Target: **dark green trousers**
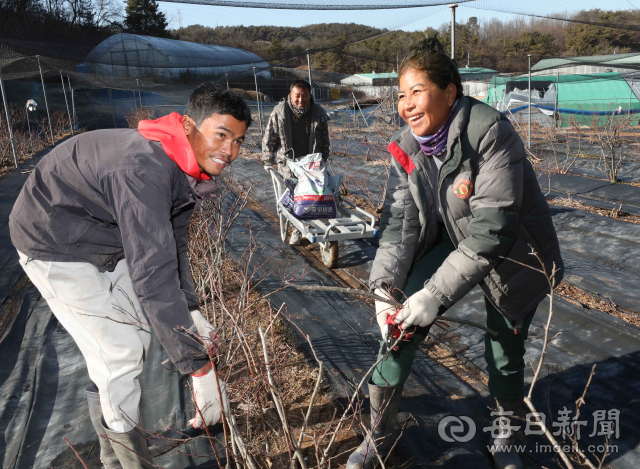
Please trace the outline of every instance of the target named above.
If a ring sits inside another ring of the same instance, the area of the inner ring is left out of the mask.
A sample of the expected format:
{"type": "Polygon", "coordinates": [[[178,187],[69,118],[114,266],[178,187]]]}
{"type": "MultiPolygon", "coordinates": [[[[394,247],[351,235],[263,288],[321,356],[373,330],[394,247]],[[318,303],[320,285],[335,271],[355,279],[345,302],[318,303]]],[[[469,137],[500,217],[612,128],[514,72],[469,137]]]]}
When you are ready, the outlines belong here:
{"type": "MultiPolygon", "coordinates": [[[[487,327],[498,332],[498,339],[485,334],[485,356],[489,378],[489,390],[493,397],[502,400],[516,400],[524,398],[524,345],[535,310],[514,326],[485,298],[487,317],[487,327]]],[[[410,341],[401,341],[397,351],[392,351],[387,359],[379,364],[373,372],[372,381],[377,386],[395,386],[404,383],[408,378],[416,352],[421,342],[427,337],[430,327],[418,328],[410,341]]],[[[425,282],[431,278],[451,252],[455,249],[445,230],[441,229],[441,239],[430,252],[414,264],[403,290],[407,297],[423,288],[425,282]]],[[[382,356],[382,342],[379,356],[382,356]]]]}

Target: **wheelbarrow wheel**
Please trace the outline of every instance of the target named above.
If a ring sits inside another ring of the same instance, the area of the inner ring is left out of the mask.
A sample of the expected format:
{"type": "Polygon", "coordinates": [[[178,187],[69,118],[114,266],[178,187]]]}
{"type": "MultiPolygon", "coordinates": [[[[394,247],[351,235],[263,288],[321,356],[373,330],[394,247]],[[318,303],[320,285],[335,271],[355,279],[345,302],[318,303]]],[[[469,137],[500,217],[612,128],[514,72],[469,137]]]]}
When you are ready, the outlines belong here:
{"type": "Polygon", "coordinates": [[[332,241],[330,242],[324,242],[320,243],[321,258],[325,266],[329,268],[334,268],[336,267],[339,254],[338,241],[332,241]]]}
{"type": "Polygon", "coordinates": [[[288,234],[288,230],[289,222],[287,218],[281,213],[279,214],[280,222],[280,230],[282,242],[286,242],[286,241],[288,234]]]}

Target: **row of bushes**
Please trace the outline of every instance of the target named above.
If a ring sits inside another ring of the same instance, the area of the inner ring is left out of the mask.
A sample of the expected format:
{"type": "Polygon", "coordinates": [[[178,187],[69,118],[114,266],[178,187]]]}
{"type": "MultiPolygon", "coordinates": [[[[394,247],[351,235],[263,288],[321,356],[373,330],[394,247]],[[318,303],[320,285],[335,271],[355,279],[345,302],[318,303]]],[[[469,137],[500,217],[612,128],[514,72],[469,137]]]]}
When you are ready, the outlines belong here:
{"type": "MultiPolygon", "coordinates": [[[[32,118],[27,122],[26,108],[12,104],[9,108],[9,113],[18,160],[21,163],[38,152],[51,144],[51,136],[48,118],[46,116],[38,118],[32,118]]],[[[5,113],[0,114],[0,172],[15,165],[13,152],[5,113]]],[[[56,141],[70,134],[70,121],[67,113],[62,111],[56,111],[51,114],[51,125],[54,137],[56,141]]],[[[0,101],[0,110],[5,109],[0,101]]]]}

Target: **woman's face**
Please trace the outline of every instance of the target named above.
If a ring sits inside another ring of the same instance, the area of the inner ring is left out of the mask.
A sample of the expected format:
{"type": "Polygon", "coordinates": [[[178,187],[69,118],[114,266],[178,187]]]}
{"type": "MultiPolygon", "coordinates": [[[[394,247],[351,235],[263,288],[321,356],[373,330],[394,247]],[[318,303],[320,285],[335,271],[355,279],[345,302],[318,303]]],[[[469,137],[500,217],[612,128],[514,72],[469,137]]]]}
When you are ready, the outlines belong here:
{"type": "Polygon", "coordinates": [[[424,71],[410,67],[399,79],[398,108],[399,115],[410,125],[416,135],[421,136],[433,135],[443,126],[449,116],[456,97],[457,90],[455,84],[450,83],[443,91],[434,83],[428,79],[424,71]]]}

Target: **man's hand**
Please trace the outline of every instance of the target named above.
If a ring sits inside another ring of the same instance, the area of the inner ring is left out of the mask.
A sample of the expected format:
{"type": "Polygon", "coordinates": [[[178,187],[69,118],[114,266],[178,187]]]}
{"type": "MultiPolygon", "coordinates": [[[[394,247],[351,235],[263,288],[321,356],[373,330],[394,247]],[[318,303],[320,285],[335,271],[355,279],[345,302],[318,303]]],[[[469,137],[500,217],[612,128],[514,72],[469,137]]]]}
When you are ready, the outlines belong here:
{"type": "Polygon", "coordinates": [[[196,328],[197,332],[200,337],[210,356],[212,356],[216,353],[218,346],[218,338],[213,327],[202,315],[199,310],[195,310],[190,313],[196,328]]]}
{"type": "MultiPolygon", "coordinates": [[[[396,310],[394,306],[390,304],[381,301],[375,300],[376,319],[380,327],[383,340],[384,340],[386,336],[387,322],[387,316],[395,314],[396,310]]],[[[390,295],[386,291],[379,288],[374,289],[374,294],[381,297],[391,299],[390,295]]]]}
{"type": "Polygon", "coordinates": [[[405,302],[403,307],[399,312],[395,319],[396,324],[403,324],[400,326],[404,329],[410,326],[426,327],[430,325],[436,320],[439,310],[442,306],[441,302],[425,289],[422,289],[408,298],[405,302]]]}
{"type": "Polygon", "coordinates": [[[221,393],[225,411],[229,410],[228,401],[226,388],[226,384],[220,380],[220,392],[215,372],[212,368],[206,375],[200,375],[192,374],[192,386],[193,400],[196,407],[196,416],[187,423],[195,428],[203,428],[206,426],[213,425],[219,422],[221,415],[222,406],[220,402],[220,395],[221,393]]]}

